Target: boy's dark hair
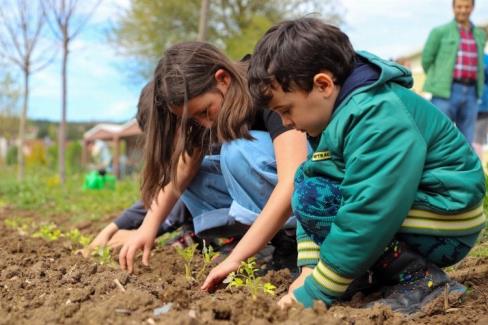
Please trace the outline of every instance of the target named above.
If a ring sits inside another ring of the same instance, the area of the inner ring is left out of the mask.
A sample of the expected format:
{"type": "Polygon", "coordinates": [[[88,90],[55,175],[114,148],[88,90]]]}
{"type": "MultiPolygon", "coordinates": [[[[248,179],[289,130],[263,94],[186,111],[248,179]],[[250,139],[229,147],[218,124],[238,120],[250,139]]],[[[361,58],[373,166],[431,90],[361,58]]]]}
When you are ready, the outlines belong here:
{"type": "Polygon", "coordinates": [[[140,94],[139,99],[137,106],[138,109],[136,115],[136,119],[140,129],[144,132],[147,120],[153,105],[154,89],[154,82],[151,80],[144,86],[140,94]]]}
{"type": "Polygon", "coordinates": [[[313,87],[313,78],[317,73],[326,70],[332,73],[337,84],[342,85],[344,81],[352,71],[356,55],[347,35],[337,27],[327,24],[316,18],[302,18],[294,20],[284,21],[270,28],[257,44],[250,61],[248,72],[248,80],[251,94],[258,105],[266,106],[271,98],[271,90],[275,80],[282,88],[287,93],[293,89],[301,89],[307,92],[311,91],[313,87]]]}

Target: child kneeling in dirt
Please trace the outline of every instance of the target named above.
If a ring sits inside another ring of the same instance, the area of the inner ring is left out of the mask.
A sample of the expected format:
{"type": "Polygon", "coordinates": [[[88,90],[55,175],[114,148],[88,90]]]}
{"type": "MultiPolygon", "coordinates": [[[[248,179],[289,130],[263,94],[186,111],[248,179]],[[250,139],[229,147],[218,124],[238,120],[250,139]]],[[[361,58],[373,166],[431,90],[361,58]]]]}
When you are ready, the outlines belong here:
{"type": "MultiPolygon", "coordinates": [[[[86,258],[92,251],[98,247],[107,245],[111,248],[117,248],[123,245],[141,225],[147,213],[147,209],[144,207],[143,202],[139,200],[126,210],[113,222],[104,227],[86,249],[82,253],[86,258]]],[[[180,199],[175,205],[164,222],[160,224],[157,234],[159,236],[167,232],[173,231],[187,222],[188,213],[185,206],[180,199]]],[[[146,84],[142,90],[138,101],[136,119],[139,127],[144,133],[147,119],[152,106],[154,85],[152,81],[146,84]]],[[[193,234],[189,229],[183,236],[193,234]]],[[[191,218],[188,223],[191,225],[191,218]]]]}
{"type": "Polygon", "coordinates": [[[410,90],[412,79],[410,72],[402,66],[379,58],[367,52],[355,52],[346,34],[337,28],[312,17],[283,22],[271,28],[259,42],[251,59],[248,78],[252,95],[261,104],[266,105],[281,116],[284,124],[307,132],[314,152],[296,173],[292,207],[297,219],[298,263],[302,273],[290,287],[287,295],[280,300],[282,307],[295,300],[310,308],[317,299],[329,305],[366,287],[370,290],[375,282],[380,285],[384,296],[379,302],[391,306],[393,310],[408,313],[414,312],[439,295],[447,283],[452,293],[462,294],[466,288],[450,279],[440,268],[455,264],[467,255],[486,223],[481,205],[486,191],[483,170],[478,158],[457,128],[434,106],[410,90]]]}

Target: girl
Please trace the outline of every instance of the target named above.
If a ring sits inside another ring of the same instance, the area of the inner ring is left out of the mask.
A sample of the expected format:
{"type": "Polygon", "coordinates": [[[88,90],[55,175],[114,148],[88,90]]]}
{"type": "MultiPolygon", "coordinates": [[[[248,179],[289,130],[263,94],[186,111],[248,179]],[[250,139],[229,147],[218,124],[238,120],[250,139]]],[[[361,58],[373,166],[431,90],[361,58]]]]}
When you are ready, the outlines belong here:
{"type": "Polygon", "coordinates": [[[289,218],[291,214],[290,200],[293,189],[293,179],[296,168],[305,160],[307,152],[307,141],[304,133],[284,127],[278,115],[263,108],[253,108],[244,76],[246,68],[246,63],[233,63],[212,45],[199,42],[189,42],[176,45],[167,50],[155,71],[154,105],[148,118],[142,191],[143,200],[150,209],[142,225],[121,249],[119,256],[120,267],[132,272],[134,255],[139,249],[143,249],[143,264],[148,265],[150,250],[158,228],[180,196],[192,215],[196,234],[203,236],[231,236],[246,233],[229,256],[211,272],[201,288],[208,289],[239,267],[241,261],[255,254],[269,242],[281,227],[294,228],[294,220],[289,218]]]}

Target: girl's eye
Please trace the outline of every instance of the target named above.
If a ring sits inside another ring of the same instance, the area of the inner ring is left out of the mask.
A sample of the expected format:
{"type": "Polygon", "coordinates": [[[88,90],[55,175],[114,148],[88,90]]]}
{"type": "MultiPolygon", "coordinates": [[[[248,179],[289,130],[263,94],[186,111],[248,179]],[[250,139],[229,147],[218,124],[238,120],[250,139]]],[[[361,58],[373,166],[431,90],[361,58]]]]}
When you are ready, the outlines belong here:
{"type": "Polygon", "coordinates": [[[201,116],[206,117],[208,114],[208,107],[206,108],[198,114],[201,116]]]}

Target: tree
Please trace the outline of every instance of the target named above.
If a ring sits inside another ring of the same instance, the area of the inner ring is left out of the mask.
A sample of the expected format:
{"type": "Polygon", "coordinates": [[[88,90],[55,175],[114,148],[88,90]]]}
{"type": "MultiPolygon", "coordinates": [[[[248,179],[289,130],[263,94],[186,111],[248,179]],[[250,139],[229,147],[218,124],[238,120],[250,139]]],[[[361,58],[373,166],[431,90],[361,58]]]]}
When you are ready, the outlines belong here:
{"type": "MultiPolygon", "coordinates": [[[[158,58],[162,55],[166,48],[178,42],[193,40],[197,38],[199,19],[199,14],[201,6],[200,0],[166,0],[162,1],[146,0],[131,0],[129,7],[120,11],[109,33],[109,39],[123,56],[130,58],[124,68],[133,79],[137,81],[148,79],[153,70],[158,58]]],[[[212,35],[212,30],[207,32],[212,35]]]]}
{"type": "Polygon", "coordinates": [[[48,18],[47,21],[50,28],[54,35],[62,44],[62,69],[61,73],[62,83],[62,102],[61,117],[58,138],[59,156],[58,160],[59,174],[61,184],[64,184],[66,175],[65,164],[66,121],[67,103],[67,69],[70,43],[80,32],[101,2],[101,0],[97,0],[88,12],[89,13],[83,15],[78,12],[80,8],[78,0],[43,0],[43,10],[48,18]]]}
{"type": "Polygon", "coordinates": [[[136,82],[140,78],[145,80],[149,78],[157,61],[161,56],[166,48],[178,42],[201,39],[211,42],[226,51],[231,58],[238,60],[245,54],[252,52],[255,43],[270,26],[286,18],[292,18],[310,13],[320,13],[319,16],[334,24],[342,24],[340,5],[337,0],[225,0],[201,1],[193,0],[184,1],[174,0],[157,1],[147,0],[131,0],[131,6],[120,13],[110,33],[110,39],[119,50],[121,54],[132,60],[134,68],[129,67],[129,72],[134,73],[136,82]],[[208,28],[199,28],[199,21],[208,28]],[[198,30],[207,33],[198,36],[198,30]],[[210,6],[205,15],[206,5],[210,6]]]}
{"type": "Polygon", "coordinates": [[[19,113],[19,100],[21,93],[19,86],[9,72],[0,75],[0,136],[10,140],[14,138],[16,133],[18,133],[19,113]]]}
{"type": "Polygon", "coordinates": [[[207,39],[208,19],[208,15],[210,0],[202,0],[201,3],[201,7],[199,20],[199,24],[198,35],[197,40],[201,41],[205,41],[207,39]]]}
{"type": "Polygon", "coordinates": [[[0,9],[0,55],[8,61],[12,63],[21,70],[23,78],[23,103],[19,121],[18,142],[18,179],[22,181],[24,174],[24,165],[25,165],[22,148],[24,144],[26,120],[28,108],[29,92],[29,83],[31,74],[40,70],[46,66],[52,59],[45,56],[46,50],[38,47],[42,34],[45,22],[45,17],[42,10],[40,10],[40,0],[4,0],[0,9]]]}

